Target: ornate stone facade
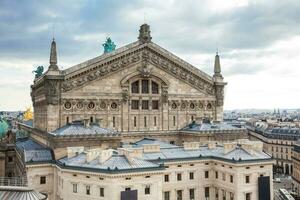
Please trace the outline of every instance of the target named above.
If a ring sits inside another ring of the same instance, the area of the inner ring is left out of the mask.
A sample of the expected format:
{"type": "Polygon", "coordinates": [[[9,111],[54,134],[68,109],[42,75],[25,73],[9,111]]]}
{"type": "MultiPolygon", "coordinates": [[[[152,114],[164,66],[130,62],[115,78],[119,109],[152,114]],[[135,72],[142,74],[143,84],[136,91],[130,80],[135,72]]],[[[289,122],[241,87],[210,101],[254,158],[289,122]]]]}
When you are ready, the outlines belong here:
{"type": "Polygon", "coordinates": [[[101,126],[124,132],[164,131],[179,130],[195,119],[207,118],[217,121],[222,121],[223,113],[224,88],[225,84],[221,75],[219,61],[215,65],[216,76],[212,77],[203,72],[172,54],[151,41],[149,25],[141,25],[139,41],[130,44],[65,70],[61,71],[53,66],[57,64],[55,42],[53,41],[51,47],[51,61],[49,69],[43,76],[37,78],[32,86],[32,97],[35,118],[34,127],[47,131],[52,131],[72,121],[88,119],[92,122],[99,122],[101,126]]]}

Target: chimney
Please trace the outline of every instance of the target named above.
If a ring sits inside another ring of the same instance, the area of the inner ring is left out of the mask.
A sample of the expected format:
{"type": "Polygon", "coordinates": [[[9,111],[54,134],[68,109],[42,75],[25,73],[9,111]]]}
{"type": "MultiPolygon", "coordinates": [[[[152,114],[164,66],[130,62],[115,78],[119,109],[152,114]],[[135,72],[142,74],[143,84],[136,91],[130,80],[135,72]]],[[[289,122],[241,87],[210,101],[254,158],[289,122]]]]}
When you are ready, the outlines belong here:
{"type": "Polygon", "coordinates": [[[80,147],[67,147],[67,154],[68,158],[71,158],[76,156],[84,151],[84,147],[82,146],[80,147]]]}
{"type": "Polygon", "coordinates": [[[199,149],[200,143],[198,142],[184,142],[183,145],[184,150],[194,150],[199,149]]]}
{"type": "Polygon", "coordinates": [[[216,141],[209,141],[208,144],[208,149],[212,149],[216,148],[216,141]]]}
{"type": "Polygon", "coordinates": [[[160,145],[152,144],[144,144],[143,147],[143,151],[149,153],[160,152],[160,145]]]}
{"type": "Polygon", "coordinates": [[[86,160],[86,162],[90,162],[96,159],[96,156],[97,158],[100,154],[102,150],[103,149],[97,148],[95,149],[91,149],[87,151],[86,160]]]}
{"type": "Polygon", "coordinates": [[[236,147],[236,143],[235,142],[231,142],[229,143],[225,143],[223,144],[224,150],[224,154],[226,154],[235,149],[236,147]]]}
{"type": "Polygon", "coordinates": [[[113,153],[113,150],[111,149],[107,149],[109,150],[102,150],[99,157],[99,163],[103,164],[101,163],[103,163],[112,157],[113,153]]]}

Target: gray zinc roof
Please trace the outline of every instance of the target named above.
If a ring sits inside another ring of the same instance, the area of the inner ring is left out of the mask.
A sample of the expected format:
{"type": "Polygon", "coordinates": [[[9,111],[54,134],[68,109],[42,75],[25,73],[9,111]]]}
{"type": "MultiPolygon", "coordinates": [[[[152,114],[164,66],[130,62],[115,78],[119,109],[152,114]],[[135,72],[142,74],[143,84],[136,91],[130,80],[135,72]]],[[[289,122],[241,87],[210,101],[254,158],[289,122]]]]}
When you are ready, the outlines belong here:
{"type": "Polygon", "coordinates": [[[50,161],[54,159],[52,155],[52,153],[51,149],[47,148],[36,142],[30,138],[24,138],[17,141],[16,144],[17,151],[24,157],[24,161],[27,162],[35,162],[50,161]]]}
{"type": "Polygon", "coordinates": [[[143,147],[143,145],[151,144],[156,145],[160,145],[160,148],[169,148],[176,147],[176,145],[174,145],[161,141],[149,138],[145,138],[132,144],[132,147],[143,147]]]}
{"type": "Polygon", "coordinates": [[[82,153],[72,158],[67,158],[67,157],[60,159],[59,162],[66,166],[80,167],[107,170],[128,170],[133,169],[150,168],[159,167],[159,165],[142,159],[135,158],[130,162],[127,160],[125,156],[121,155],[114,155],[107,160],[103,163],[99,163],[99,156],[97,157],[93,160],[89,162],[86,161],[87,154],[86,153],[82,153]]]}
{"type": "Polygon", "coordinates": [[[86,135],[103,135],[103,136],[107,135],[114,136],[118,136],[116,135],[120,134],[110,129],[100,127],[100,126],[96,124],[92,124],[88,126],[86,126],[81,122],[73,122],[55,130],[56,131],[51,132],[50,134],[57,136],[67,136],[86,135]]]}
{"type": "Polygon", "coordinates": [[[244,128],[239,128],[235,126],[229,124],[223,123],[203,123],[199,124],[195,123],[192,123],[182,129],[184,131],[216,131],[233,130],[241,130],[244,128]]]}
{"type": "Polygon", "coordinates": [[[180,159],[195,158],[204,157],[213,157],[223,159],[231,160],[233,159],[237,161],[238,160],[248,161],[260,159],[270,159],[271,157],[267,154],[263,152],[259,152],[255,151],[252,155],[242,148],[243,147],[237,146],[236,148],[229,152],[225,154],[224,151],[224,147],[222,146],[217,146],[214,148],[210,149],[206,146],[202,146],[202,147],[192,150],[186,150],[182,147],[178,147],[170,148],[160,149],[160,152],[151,153],[147,153],[149,152],[143,154],[143,158],[146,160],[165,160],[180,159]]]}
{"type": "Polygon", "coordinates": [[[31,189],[20,187],[0,187],[0,199],[5,200],[43,200],[47,199],[47,196],[31,189]]]}

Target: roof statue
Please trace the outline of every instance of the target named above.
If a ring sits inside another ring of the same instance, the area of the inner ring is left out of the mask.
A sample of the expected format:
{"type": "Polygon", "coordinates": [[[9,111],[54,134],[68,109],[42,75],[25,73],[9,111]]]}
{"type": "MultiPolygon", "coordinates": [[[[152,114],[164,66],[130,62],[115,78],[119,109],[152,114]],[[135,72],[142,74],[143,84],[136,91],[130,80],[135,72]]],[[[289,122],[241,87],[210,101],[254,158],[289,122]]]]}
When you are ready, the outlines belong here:
{"type": "Polygon", "coordinates": [[[38,78],[43,74],[44,68],[43,66],[38,66],[36,70],[32,71],[32,73],[35,73],[35,78],[38,78]]]}
{"type": "Polygon", "coordinates": [[[151,36],[150,26],[148,24],[144,24],[140,26],[139,35],[138,39],[139,39],[140,42],[144,43],[151,42],[152,37],[151,36]]]}
{"type": "Polygon", "coordinates": [[[104,53],[108,53],[114,51],[116,47],[116,46],[113,41],[112,41],[110,37],[109,37],[105,40],[107,41],[103,44],[102,44],[104,48],[104,53]]]}
{"type": "Polygon", "coordinates": [[[31,120],[33,119],[33,115],[32,108],[31,106],[27,108],[23,115],[23,119],[26,121],[31,120]]]}

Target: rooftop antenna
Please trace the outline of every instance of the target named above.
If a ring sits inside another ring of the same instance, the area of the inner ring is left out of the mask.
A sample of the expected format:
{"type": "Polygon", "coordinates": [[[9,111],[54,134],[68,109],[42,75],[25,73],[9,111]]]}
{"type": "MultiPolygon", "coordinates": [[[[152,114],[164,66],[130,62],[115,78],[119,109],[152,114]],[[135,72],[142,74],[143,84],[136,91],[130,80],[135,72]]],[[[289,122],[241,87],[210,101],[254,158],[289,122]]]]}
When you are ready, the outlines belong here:
{"type": "Polygon", "coordinates": [[[146,24],[146,12],[144,10],[144,24],[146,24]]]}
{"type": "Polygon", "coordinates": [[[54,42],[55,39],[55,23],[53,23],[52,30],[52,38],[54,42]]]}

